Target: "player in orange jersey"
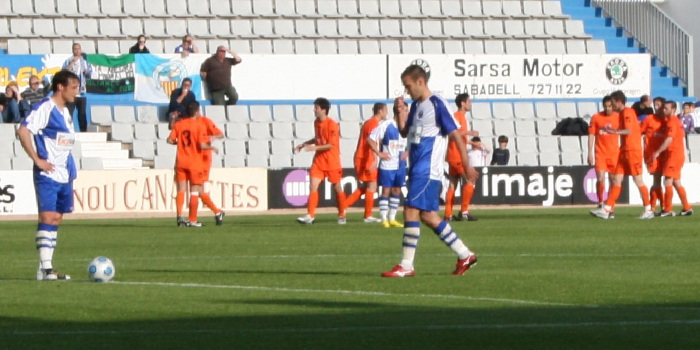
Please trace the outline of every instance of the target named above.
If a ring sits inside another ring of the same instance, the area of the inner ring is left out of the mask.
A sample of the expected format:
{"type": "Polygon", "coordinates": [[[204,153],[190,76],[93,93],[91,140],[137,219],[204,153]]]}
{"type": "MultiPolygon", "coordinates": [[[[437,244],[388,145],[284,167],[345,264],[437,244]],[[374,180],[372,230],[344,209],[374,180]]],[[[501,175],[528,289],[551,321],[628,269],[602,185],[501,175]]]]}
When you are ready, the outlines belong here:
{"type": "Polygon", "coordinates": [[[177,183],[189,182],[190,193],[189,212],[189,216],[188,221],[182,221],[182,226],[193,227],[200,227],[203,225],[197,221],[197,212],[199,199],[199,195],[202,190],[202,186],[206,180],[207,172],[209,165],[205,163],[203,153],[207,149],[211,149],[218,154],[218,149],[210,145],[205,124],[197,120],[196,116],[199,109],[199,102],[193,101],[187,104],[187,118],[183,118],[174,123],[173,127],[167,141],[172,144],[177,144],[176,177],[177,183]]]}
{"type": "MultiPolygon", "coordinates": [[[[465,169],[462,163],[459,151],[454,141],[449,138],[446,156],[446,160],[449,166],[448,172],[449,178],[449,184],[445,199],[445,204],[444,219],[448,221],[454,220],[459,221],[465,220],[470,221],[475,221],[478,219],[469,213],[468,208],[473,196],[475,183],[469,180],[466,175],[465,169]],[[456,187],[461,178],[462,182],[462,197],[461,210],[459,216],[453,216],[453,207],[454,203],[456,187]]],[[[455,102],[458,109],[454,114],[456,120],[459,128],[459,134],[463,137],[465,144],[469,144],[468,136],[479,136],[478,131],[468,130],[468,124],[466,118],[466,113],[471,110],[471,99],[467,93],[456,95],[455,102]]]]}
{"type": "Polygon", "coordinates": [[[388,113],[387,105],[384,103],[375,103],[372,108],[373,116],[364,123],[361,129],[358,139],[356,151],[354,155],[354,164],[358,180],[362,185],[349,196],[347,197],[346,206],[349,207],[359,200],[362,195],[365,195],[365,202],[364,223],[378,223],[382,220],[372,216],[372,211],[374,204],[374,195],[377,189],[378,169],[378,160],[368,144],[367,140],[372,131],[377,128],[382,120],[384,120],[388,113]]]}
{"type": "Polygon", "coordinates": [[[681,183],[681,171],[685,161],[685,147],[683,142],[685,138],[685,132],[682,124],[680,120],[676,115],[676,111],[677,107],[676,102],[665,102],[663,110],[666,124],[666,137],[662,145],[653,153],[652,158],[659,159],[664,177],[665,194],[663,202],[663,210],[660,217],[674,216],[672,209],[673,186],[676,190],[683,205],[683,209],[680,213],[681,216],[693,215],[693,210],[688,202],[685,189],[681,183]]]}
{"type": "Polygon", "coordinates": [[[339,214],[338,224],[346,224],[345,207],[346,196],[340,184],[342,177],[342,169],[340,155],[339,127],[337,122],[327,115],[330,108],[330,102],[324,98],[317,98],[314,102],[314,112],[316,119],[314,123],[316,137],[294,147],[296,152],[306,151],[315,153],[310,171],[310,192],[307,207],[308,211],[307,215],[297,218],[298,222],[305,224],[313,224],[315,220],[315,213],[319,199],[318,187],[323,180],[327,178],[334,186],[336,193],[337,206],[339,214]]]}
{"type": "Polygon", "coordinates": [[[659,162],[657,158],[652,156],[657,149],[662,145],[666,137],[666,128],[663,109],[665,99],[661,97],[654,98],[655,113],[646,117],[641,123],[640,127],[644,141],[644,150],[643,154],[647,170],[653,177],[653,183],[650,189],[650,202],[651,210],[655,211],[656,204],[658,200],[663,200],[663,190],[661,181],[662,175],[662,170],[659,162]]]}
{"type": "Polygon", "coordinates": [[[589,136],[588,141],[588,164],[595,167],[597,180],[596,185],[596,191],[599,203],[598,208],[602,208],[604,200],[605,182],[606,173],[609,182],[612,182],[613,174],[616,167],[619,155],[619,136],[614,134],[607,133],[604,128],[609,127],[615,129],[619,128],[619,117],[618,113],[613,111],[610,96],[605,96],[602,101],[603,103],[603,111],[596,114],[592,117],[588,131],[589,136]]]}
{"type": "Polygon", "coordinates": [[[625,106],[626,101],[626,97],[623,92],[618,90],[610,94],[613,110],[619,113],[620,117],[620,124],[618,128],[607,127],[603,129],[605,132],[613,134],[620,135],[620,152],[612,183],[613,183],[607,200],[602,208],[591,211],[591,214],[599,218],[608,219],[620,194],[625,175],[632,176],[639,190],[643,201],[644,209],[643,213],[638,217],[641,219],[651,219],[655,217],[650,205],[649,192],[642,179],[642,168],[643,158],[642,153],[641,132],[638,120],[636,114],[633,109],[625,106]]]}
{"type": "MultiPolygon", "coordinates": [[[[215,124],[212,120],[205,116],[201,115],[198,110],[196,117],[197,120],[205,125],[210,142],[217,139],[221,139],[224,137],[223,133],[215,124]]],[[[200,193],[200,198],[207,207],[214,212],[216,225],[219,226],[223,225],[224,212],[214,204],[206,188],[203,188],[203,192],[200,193]]],[[[203,160],[206,166],[205,177],[205,182],[209,181],[213,158],[211,149],[205,149],[203,152],[203,160]]]]}

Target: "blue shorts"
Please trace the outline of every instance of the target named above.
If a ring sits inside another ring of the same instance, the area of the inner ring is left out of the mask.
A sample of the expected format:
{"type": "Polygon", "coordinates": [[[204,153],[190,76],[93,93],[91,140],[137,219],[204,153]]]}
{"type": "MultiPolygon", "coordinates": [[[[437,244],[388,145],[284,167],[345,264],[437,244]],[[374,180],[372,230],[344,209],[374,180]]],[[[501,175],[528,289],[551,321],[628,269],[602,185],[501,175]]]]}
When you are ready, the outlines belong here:
{"type": "Polygon", "coordinates": [[[439,200],[441,185],[441,181],[437,180],[433,180],[426,178],[410,178],[407,184],[408,186],[408,193],[405,202],[405,206],[416,208],[422,211],[426,211],[435,212],[439,211],[439,200]]]}
{"type": "Polygon", "coordinates": [[[50,178],[35,172],[34,177],[34,182],[36,194],[38,210],[40,212],[47,212],[70,213],[73,211],[73,186],[72,181],[65,183],[59,183],[50,178]]]}
{"type": "Polygon", "coordinates": [[[401,187],[405,186],[406,182],[405,180],[406,176],[406,171],[405,167],[394,170],[389,170],[379,169],[378,182],[379,186],[384,188],[401,187]]]}

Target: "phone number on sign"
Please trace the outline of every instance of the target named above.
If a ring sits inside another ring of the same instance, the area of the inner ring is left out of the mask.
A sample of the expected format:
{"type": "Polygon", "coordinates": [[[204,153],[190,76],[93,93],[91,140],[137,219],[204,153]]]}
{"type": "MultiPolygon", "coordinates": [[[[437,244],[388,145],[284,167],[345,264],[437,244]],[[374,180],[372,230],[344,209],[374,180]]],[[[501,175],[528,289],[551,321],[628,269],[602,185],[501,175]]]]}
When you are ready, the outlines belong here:
{"type": "Polygon", "coordinates": [[[582,89],[581,84],[558,84],[545,83],[541,84],[528,84],[531,94],[536,95],[546,95],[559,94],[574,95],[578,95],[582,94],[582,89]]]}

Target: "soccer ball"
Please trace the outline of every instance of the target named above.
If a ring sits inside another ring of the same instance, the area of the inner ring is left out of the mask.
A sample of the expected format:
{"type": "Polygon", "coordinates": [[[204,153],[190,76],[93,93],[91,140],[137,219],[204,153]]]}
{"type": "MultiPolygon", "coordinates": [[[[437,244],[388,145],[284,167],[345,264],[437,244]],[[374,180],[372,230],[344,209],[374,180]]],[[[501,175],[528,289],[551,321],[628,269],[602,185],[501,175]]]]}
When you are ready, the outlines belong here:
{"type": "Polygon", "coordinates": [[[88,276],[91,281],[98,282],[109,282],[115,277],[116,270],[112,261],[108,258],[100,256],[92,260],[88,266],[88,276]]]}

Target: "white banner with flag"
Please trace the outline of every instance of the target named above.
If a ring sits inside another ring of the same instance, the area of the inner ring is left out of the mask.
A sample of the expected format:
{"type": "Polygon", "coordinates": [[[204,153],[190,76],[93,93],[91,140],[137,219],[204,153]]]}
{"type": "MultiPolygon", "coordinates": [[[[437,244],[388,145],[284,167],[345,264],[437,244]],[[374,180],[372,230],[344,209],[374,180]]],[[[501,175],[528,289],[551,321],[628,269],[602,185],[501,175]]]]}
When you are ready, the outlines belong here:
{"type": "Polygon", "coordinates": [[[172,91],[179,87],[183,79],[188,78],[192,80],[192,91],[198,100],[204,99],[204,93],[200,73],[201,65],[210,55],[192,55],[184,57],[178,54],[135,54],[136,70],[136,78],[134,94],[134,100],[143,102],[156,103],[169,103],[172,91]]]}

